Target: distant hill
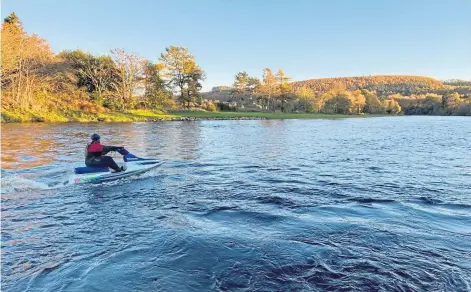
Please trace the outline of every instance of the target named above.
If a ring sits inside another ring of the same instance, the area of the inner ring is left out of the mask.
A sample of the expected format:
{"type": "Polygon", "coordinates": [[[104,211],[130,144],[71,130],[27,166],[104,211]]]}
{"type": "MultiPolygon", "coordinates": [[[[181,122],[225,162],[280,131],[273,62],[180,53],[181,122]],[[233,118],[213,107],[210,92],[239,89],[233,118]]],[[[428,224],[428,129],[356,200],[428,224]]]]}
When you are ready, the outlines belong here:
{"type": "MultiPolygon", "coordinates": [[[[439,92],[446,89],[448,84],[445,84],[438,80],[429,77],[417,76],[389,75],[377,75],[375,76],[347,77],[324,78],[299,81],[292,83],[294,89],[302,87],[308,87],[312,89],[317,93],[323,93],[336,88],[342,87],[348,90],[365,89],[376,91],[379,96],[398,93],[403,95],[420,94],[434,92],[439,92]]],[[[227,101],[230,97],[230,87],[219,86],[221,87],[215,87],[213,91],[203,93],[204,98],[214,100],[227,101]]]]}
{"type": "Polygon", "coordinates": [[[202,95],[204,99],[213,100],[213,101],[218,100],[216,101],[224,102],[229,101],[231,93],[231,89],[225,89],[221,90],[215,90],[207,92],[202,92],[202,95]]]}
{"type": "Polygon", "coordinates": [[[326,92],[340,86],[344,86],[347,90],[366,89],[376,91],[378,95],[384,95],[398,93],[405,95],[425,93],[439,90],[445,87],[441,81],[429,77],[417,76],[387,75],[379,75],[375,76],[349,77],[324,78],[294,82],[293,85],[294,89],[301,87],[308,87],[318,93],[326,92]]]}

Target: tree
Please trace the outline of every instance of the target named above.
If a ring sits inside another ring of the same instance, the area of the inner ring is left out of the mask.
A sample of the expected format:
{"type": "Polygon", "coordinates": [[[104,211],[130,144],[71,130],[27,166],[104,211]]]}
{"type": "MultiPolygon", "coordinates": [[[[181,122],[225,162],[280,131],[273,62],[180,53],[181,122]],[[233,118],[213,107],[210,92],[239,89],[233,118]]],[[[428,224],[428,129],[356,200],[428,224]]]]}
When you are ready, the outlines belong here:
{"type": "Polygon", "coordinates": [[[385,107],[386,112],[389,114],[397,114],[401,111],[401,107],[396,100],[392,99],[389,99],[384,101],[385,107]]]}
{"type": "Polygon", "coordinates": [[[261,83],[259,79],[260,78],[253,77],[249,77],[248,80],[247,85],[247,89],[250,94],[254,94],[255,91],[260,87],[261,83]]]}
{"type": "Polygon", "coordinates": [[[200,93],[200,92],[202,88],[201,80],[204,80],[203,72],[200,70],[195,70],[190,74],[188,74],[186,84],[187,82],[186,95],[185,102],[187,103],[187,107],[189,108],[191,103],[195,103],[195,102],[201,105],[202,101],[202,97],[200,93]]]}
{"type": "Polygon", "coordinates": [[[325,102],[324,97],[324,95],[316,94],[315,94],[312,101],[313,112],[319,112],[321,111],[323,107],[325,102]]]}
{"type": "Polygon", "coordinates": [[[283,70],[279,69],[277,73],[276,78],[278,82],[279,88],[279,96],[281,103],[281,111],[284,112],[285,110],[284,104],[289,97],[288,94],[292,91],[292,87],[289,83],[290,78],[286,76],[283,70]]]}
{"type": "Polygon", "coordinates": [[[139,55],[125,52],[123,49],[113,49],[111,51],[112,57],[116,67],[117,71],[117,82],[113,84],[115,89],[122,101],[121,104],[121,109],[129,108],[133,106],[133,95],[139,84],[142,79],[144,64],[145,64],[139,55]]]}
{"type": "Polygon", "coordinates": [[[302,105],[305,112],[311,112],[313,111],[313,107],[312,102],[314,98],[314,94],[313,90],[307,87],[302,87],[298,89],[297,89],[295,93],[296,96],[302,105]]]}
{"type": "Polygon", "coordinates": [[[322,111],[326,113],[341,114],[349,114],[352,106],[352,99],[350,93],[346,91],[337,92],[335,91],[331,91],[323,96],[324,101],[324,105],[322,111]]]}
{"type": "Polygon", "coordinates": [[[363,112],[370,114],[376,114],[384,112],[384,106],[381,102],[377,96],[375,92],[372,92],[367,90],[363,90],[361,91],[365,99],[365,104],[363,108],[363,112]]]}
{"type": "Polygon", "coordinates": [[[423,110],[423,114],[427,114],[434,115],[440,114],[442,110],[442,100],[443,102],[442,96],[435,94],[427,94],[425,98],[422,103],[423,110]]]}
{"type": "Polygon", "coordinates": [[[264,71],[262,83],[260,87],[259,88],[259,93],[264,101],[265,101],[265,108],[268,110],[273,110],[275,109],[273,99],[276,95],[278,91],[277,80],[275,76],[270,68],[266,68],[264,71]]]}
{"type": "Polygon", "coordinates": [[[454,115],[469,116],[471,116],[471,98],[468,98],[467,101],[465,101],[461,102],[460,106],[453,112],[454,115]]]}
{"type": "Polygon", "coordinates": [[[204,101],[206,102],[202,103],[202,108],[207,111],[214,112],[218,111],[217,110],[217,108],[215,104],[211,101],[204,101]]]}
{"type": "Polygon", "coordinates": [[[455,92],[456,93],[447,94],[449,95],[444,96],[442,102],[445,109],[445,113],[449,115],[453,114],[460,106],[461,101],[461,97],[460,94],[455,92]]]}
{"type": "Polygon", "coordinates": [[[64,51],[59,54],[62,58],[72,63],[73,68],[74,68],[79,79],[79,86],[86,86],[89,93],[97,92],[97,100],[100,105],[101,103],[104,92],[116,86],[117,78],[117,70],[113,61],[110,56],[95,56],[89,53],[85,53],[79,49],[74,51],[64,51]]]}
{"type": "Polygon", "coordinates": [[[236,103],[241,104],[247,98],[252,98],[256,91],[260,85],[260,81],[258,78],[250,77],[247,72],[243,71],[245,72],[240,72],[236,74],[231,93],[232,97],[236,103]]]}
{"type": "Polygon", "coordinates": [[[351,106],[351,110],[349,111],[356,114],[360,114],[362,111],[366,103],[366,99],[365,97],[360,90],[356,90],[350,93],[351,106]]]}
{"type": "Polygon", "coordinates": [[[187,99],[189,98],[201,89],[200,81],[204,79],[204,73],[198,65],[196,64],[194,56],[189,53],[188,48],[171,46],[166,48],[165,52],[161,54],[160,60],[165,64],[165,76],[173,86],[178,88],[180,92],[179,100],[183,104],[187,103],[189,107],[191,101],[187,99]]]}
{"type": "Polygon", "coordinates": [[[166,83],[163,79],[161,75],[162,69],[164,68],[163,64],[155,64],[149,61],[145,61],[144,70],[144,87],[145,91],[144,96],[144,106],[147,107],[148,106],[154,109],[162,109],[167,99],[172,96],[167,87],[166,83]]]}
{"type": "Polygon", "coordinates": [[[47,85],[45,81],[48,77],[47,65],[53,62],[55,57],[46,41],[35,35],[28,35],[24,30],[21,22],[15,14],[11,13],[5,20],[2,26],[2,31],[1,50],[2,54],[1,63],[1,82],[3,94],[2,103],[9,103],[14,106],[25,109],[37,104],[36,94],[44,90],[47,85]]]}
{"type": "Polygon", "coordinates": [[[234,84],[233,82],[233,86],[232,93],[231,94],[236,103],[240,103],[243,100],[247,93],[249,78],[248,73],[244,71],[245,72],[240,72],[236,74],[234,84]]]}
{"type": "Polygon", "coordinates": [[[12,12],[11,14],[4,19],[4,23],[12,25],[18,28],[23,29],[22,23],[21,22],[15,13],[16,12],[12,12]]]}

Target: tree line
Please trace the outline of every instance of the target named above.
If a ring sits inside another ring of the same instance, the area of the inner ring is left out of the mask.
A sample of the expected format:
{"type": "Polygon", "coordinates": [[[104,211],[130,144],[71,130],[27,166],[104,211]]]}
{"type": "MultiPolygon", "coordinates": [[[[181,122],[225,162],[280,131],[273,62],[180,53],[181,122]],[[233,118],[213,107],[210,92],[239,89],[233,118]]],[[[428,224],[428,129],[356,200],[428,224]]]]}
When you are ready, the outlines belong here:
{"type": "Polygon", "coordinates": [[[270,68],[265,68],[261,79],[249,76],[247,72],[240,72],[236,74],[232,87],[213,87],[213,98],[217,98],[217,94],[228,93],[228,101],[232,109],[291,112],[313,112],[339,114],[380,114],[437,115],[471,115],[471,91],[470,82],[458,80],[449,81],[445,84],[432,78],[417,76],[374,76],[335,78],[326,78],[295,82],[290,82],[290,78],[280,68],[275,75],[270,68]]]}
{"type": "Polygon", "coordinates": [[[21,22],[14,12],[4,19],[1,44],[2,54],[1,68],[2,108],[28,111],[35,110],[59,110],[124,111],[129,109],[144,108],[152,109],[175,108],[178,104],[188,107],[193,104],[202,104],[201,88],[206,75],[186,47],[168,46],[155,63],[135,53],[127,52],[122,49],[114,49],[105,55],[96,55],[80,50],[65,50],[57,54],[53,52],[45,40],[34,34],[26,33],[21,22]]]}

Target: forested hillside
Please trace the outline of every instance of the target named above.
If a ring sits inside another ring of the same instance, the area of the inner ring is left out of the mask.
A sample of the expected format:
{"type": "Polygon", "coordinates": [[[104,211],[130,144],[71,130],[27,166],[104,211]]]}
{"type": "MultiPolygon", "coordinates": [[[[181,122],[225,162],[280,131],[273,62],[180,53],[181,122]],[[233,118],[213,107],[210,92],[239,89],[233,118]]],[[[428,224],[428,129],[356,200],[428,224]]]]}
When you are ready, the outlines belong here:
{"type": "Polygon", "coordinates": [[[245,109],[265,111],[312,112],[346,114],[384,114],[429,115],[471,115],[471,81],[451,80],[443,82],[429,77],[417,76],[386,75],[374,76],[323,78],[292,82],[281,69],[275,75],[270,68],[266,68],[262,78],[251,77],[245,72],[236,73],[233,86],[229,88],[221,86],[216,87],[210,92],[202,94],[207,98],[218,101],[226,101],[234,110],[245,109]]]}
{"type": "Polygon", "coordinates": [[[292,83],[295,89],[305,87],[312,89],[315,93],[324,93],[334,89],[340,85],[351,91],[359,89],[364,89],[376,92],[380,96],[399,93],[403,95],[420,94],[434,92],[444,88],[444,84],[438,80],[432,78],[419,76],[378,75],[378,76],[346,77],[328,78],[314,79],[296,82],[292,83]]]}

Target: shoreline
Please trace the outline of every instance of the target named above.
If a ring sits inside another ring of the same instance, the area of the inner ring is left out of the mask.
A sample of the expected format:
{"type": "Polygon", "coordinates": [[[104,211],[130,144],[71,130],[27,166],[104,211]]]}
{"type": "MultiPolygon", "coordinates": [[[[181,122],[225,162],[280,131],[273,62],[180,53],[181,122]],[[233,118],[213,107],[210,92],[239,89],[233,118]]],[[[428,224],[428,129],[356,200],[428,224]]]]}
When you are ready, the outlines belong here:
{"type": "Polygon", "coordinates": [[[146,111],[123,112],[94,113],[84,112],[60,113],[28,113],[24,114],[18,113],[13,113],[2,111],[1,124],[8,124],[33,123],[112,123],[135,122],[153,122],[176,121],[194,121],[217,120],[273,120],[296,119],[332,119],[361,118],[391,116],[395,115],[358,115],[336,114],[308,113],[254,112],[206,112],[196,111],[192,112],[188,111],[163,112],[146,111]]]}

